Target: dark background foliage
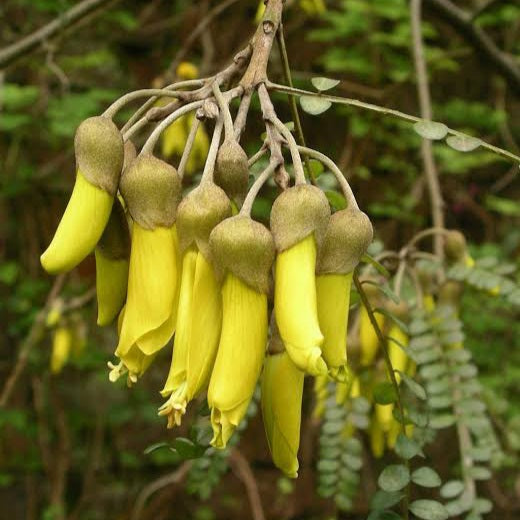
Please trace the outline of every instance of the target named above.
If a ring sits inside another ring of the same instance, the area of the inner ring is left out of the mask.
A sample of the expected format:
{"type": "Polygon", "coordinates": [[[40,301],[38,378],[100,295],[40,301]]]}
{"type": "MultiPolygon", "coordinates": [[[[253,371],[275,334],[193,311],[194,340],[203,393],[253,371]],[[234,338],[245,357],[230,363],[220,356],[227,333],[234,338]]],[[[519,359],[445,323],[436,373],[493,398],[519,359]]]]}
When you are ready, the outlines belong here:
{"type": "MultiPolygon", "coordinates": [[[[115,346],[115,330],[95,328],[95,304],[90,297],[96,269],[89,257],[67,279],[60,296],[69,308],[61,320],[87,344],[57,376],[48,371],[54,325],[40,327],[40,335],[27,337],[54,281],[40,267],[39,256],[50,240],[71,190],[74,176],[73,134],[81,120],[104,110],[113,99],[128,91],[159,83],[180,51],[205,75],[222,68],[253,33],[257,1],[237,1],[214,19],[189,49],[183,45],[210,9],[225,2],[151,1],[111,2],[0,71],[0,381],[3,388],[23,352],[24,366],[7,405],[0,408],[0,519],[129,519],[155,483],[164,484],[145,503],[140,519],[251,518],[247,489],[257,485],[267,518],[308,519],[365,518],[379,471],[393,456],[375,462],[365,441],[363,448],[362,488],[350,514],[338,512],[333,502],[319,497],[316,491],[318,423],[307,413],[303,422],[299,480],[290,483],[272,467],[260,419],[254,410],[237,446],[222,455],[196,459],[188,475],[177,471],[183,464],[182,446],[175,452],[163,447],[144,453],[154,443],[195,436],[188,419],[179,431],[167,431],[155,410],[160,402],[158,393],[170,362],[165,351],[144,380],[129,392],[122,384],[109,384],[106,367],[115,346]]],[[[308,89],[313,75],[341,78],[337,93],[418,115],[414,67],[411,55],[409,8],[405,0],[333,0],[319,16],[296,2],[288,2],[285,31],[295,85],[308,89]]],[[[339,107],[318,117],[302,114],[306,142],[334,158],[349,179],[360,203],[373,221],[377,237],[388,248],[398,248],[416,232],[432,224],[419,149],[420,137],[404,122],[358,109],[339,107]]],[[[487,518],[510,519],[520,516],[520,479],[517,469],[520,440],[520,331],[518,308],[497,297],[470,289],[465,294],[462,317],[466,328],[466,345],[477,362],[485,399],[504,453],[491,479],[482,485],[482,494],[494,503],[495,510],[487,518]]],[[[520,138],[520,98],[466,38],[433,11],[425,10],[424,31],[435,119],[518,154],[520,138]]],[[[465,232],[475,258],[490,257],[518,266],[520,258],[520,217],[518,167],[483,149],[464,155],[441,143],[433,145],[444,197],[447,225],[465,232]]],[[[0,6],[0,47],[6,46],[59,16],[75,2],[64,0],[4,0],[0,6]]],[[[502,2],[480,16],[476,22],[518,65],[520,10],[516,2],[502,2]]],[[[444,478],[457,467],[457,448],[449,431],[444,431],[426,454],[444,478]]],[[[249,155],[258,149],[264,131],[258,106],[254,105],[242,143],[249,155]]],[[[254,216],[267,221],[275,190],[272,186],[255,205],[254,216]]],[[[269,74],[273,81],[284,82],[280,57],[273,51],[269,74]]],[[[279,94],[273,97],[282,121],[292,120],[286,96],[279,94]]],[[[457,1],[457,6],[474,11],[485,1],[457,1]]],[[[310,382],[306,386],[305,411],[311,412],[313,396],[310,382]]],[[[326,175],[318,179],[323,189],[333,189],[326,175]]]]}

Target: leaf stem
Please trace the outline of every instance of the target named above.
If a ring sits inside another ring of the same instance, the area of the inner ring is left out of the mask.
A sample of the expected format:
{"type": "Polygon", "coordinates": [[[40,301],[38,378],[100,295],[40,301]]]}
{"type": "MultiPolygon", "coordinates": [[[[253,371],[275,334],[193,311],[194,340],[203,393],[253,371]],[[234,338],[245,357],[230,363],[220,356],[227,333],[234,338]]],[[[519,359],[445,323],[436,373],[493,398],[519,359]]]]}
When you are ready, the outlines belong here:
{"type": "MultiPolygon", "coordinates": [[[[425,120],[424,119],[396,110],[369,103],[364,102],[354,99],[328,95],[291,87],[274,83],[267,80],[265,84],[268,90],[274,90],[280,92],[286,93],[293,96],[311,96],[327,100],[334,103],[357,107],[391,116],[414,123],[425,120]]],[[[489,150],[498,155],[520,164],[520,157],[508,151],[490,144],[480,139],[481,143],[480,146],[489,150]]],[[[464,133],[448,128],[448,134],[461,137],[467,136],[464,133]]]]}

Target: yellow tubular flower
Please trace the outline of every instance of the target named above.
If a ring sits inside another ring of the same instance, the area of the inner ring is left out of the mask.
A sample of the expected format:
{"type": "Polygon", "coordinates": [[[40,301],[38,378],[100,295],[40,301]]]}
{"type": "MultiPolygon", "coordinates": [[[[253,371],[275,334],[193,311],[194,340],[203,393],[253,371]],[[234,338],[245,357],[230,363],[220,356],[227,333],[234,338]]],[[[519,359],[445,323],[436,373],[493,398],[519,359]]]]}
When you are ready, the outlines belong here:
{"type": "Polygon", "coordinates": [[[54,331],[51,356],[50,361],[50,369],[52,374],[59,374],[63,368],[67,363],[69,358],[72,344],[72,334],[70,328],[63,326],[58,326],[54,331]]]}
{"type": "Polygon", "coordinates": [[[208,403],[211,408],[211,421],[214,435],[211,444],[220,449],[225,447],[232,434],[244,416],[255,389],[261,370],[266,348],[268,327],[267,296],[271,266],[274,258],[274,244],[270,233],[265,227],[247,217],[239,215],[225,220],[214,229],[210,237],[210,245],[213,258],[221,276],[225,277],[222,292],[223,311],[222,330],[217,354],[208,389],[208,403]]]}
{"type": "Polygon", "coordinates": [[[223,315],[222,332],[217,356],[212,374],[208,391],[208,403],[212,409],[211,418],[214,434],[211,444],[218,448],[224,448],[235,429],[245,414],[258,379],[265,353],[268,326],[267,305],[267,298],[265,294],[259,293],[232,274],[228,274],[224,283],[222,292],[223,302],[223,315]]]}
{"type": "MultiPolygon", "coordinates": [[[[388,350],[390,359],[393,369],[404,373],[407,371],[408,361],[408,357],[400,345],[407,346],[408,344],[408,336],[397,324],[393,323],[389,331],[388,336],[395,339],[399,344],[399,345],[392,341],[388,341],[388,350]]],[[[395,375],[398,382],[400,382],[401,377],[400,373],[396,373],[395,375]]]]}
{"type": "Polygon", "coordinates": [[[110,215],[114,199],[112,195],[88,182],[79,170],[78,170],[74,188],[70,199],[51,243],[41,257],[41,263],[45,270],[52,274],[69,271],[81,262],[95,247],[102,234],[110,215]]]}
{"type": "Polygon", "coordinates": [[[328,222],[325,235],[316,266],[316,283],[317,291],[319,324],[324,336],[324,341],[322,347],[323,355],[329,370],[329,375],[338,381],[345,382],[348,376],[347,359],[347,348],[346,344],[351,285],[354,270],[373,239],[373,229],[367,215],[355,208],[348,208],[337,212],[331,216],[328,222]]]}
{"type": "Polygon", "coordinates": [[[130,240],[125,213],[118,199],[115,199],[111,216],[103,234],[95,250],[96,266],[96,290],[98,306],[98,325],[103,326],[112,323],[124,305],[126,299],[129,264],[130,240]]]}
{"type": "Polygon", "coordinates": [[[319,419],[322,417],[325,410],[327,397],[328,397],[328,377],[324,375],[320,375],[315,377],[314,382],[314,389],[315,401],[313,413],[313,418],[319,419]]]}
{"type": "Polygon", "coordinates": [[[175,225],[171,228],[159,227],[153,230],[144,229],[135,221],[132,227],[132,248],[130,261],[127,304],[119,342],[116,353],[119,356],[126,354],[131,345],[137,344],[144,354],[150,355],[163,347],[172,336],[175,329],[176,308],[175,301],[177,282],[177,242],[175,225]]]}
{"type": "Polygon", "coordinates": [[[261,400],[262,414],[269,447],[274,464],[290,478],[297,478],[299,465],[297,457],[300,439],[301,412],[304,375],[292,362],[286,351],[278,354],[267,356],[262,376],[261,389],[261,400]]]}
{"type": "Polygon", "coordinates": [[[327,373],[327,366],[322,357],[322,352],[320,347],[323,342],[323,338],[318,321],[315,278],[316,246],[314,235],[309,235],[300,242],[288,249],[278,254],[276,261],[275,282],[275,315],[282,339],[291,358],[298,368],[314,375],[327,373]]]}
{"type": "Polygon", "coordinates": [[[94,248],[100,238],[109,219],[123,164],[123,156],[124,152],[122,136],[112,121],[104,117],[94,117],[86,120],[78,127],[75,138],[75,146],[77,169],[75,185],[69,202],[51,243],[41,257],[41,263],[46,271],[53,274],[70,270],[80,263],[94,248]]]}
{"type": "Polygon", "coordinates": [[[190,335],[192,300],[197,254],[196,248],[192,246],[183,254],[182,270],[179,299],[175,339],[171,365],[167,380],[161,394],[167,397],[186,381],[187,357],[190,335]]]}
{"type": "Polygon", "coordinates": [[[168,343],[174,333],[177,311],[179,267],[178,241],[175,221],[177,204],[180,196],[180,181],[174,168],[150,155],[145,155],[137,158],[125,172],[121,180],[120,188],[133,221],[126,309],[124,315],[116,355],[123,359],[134,345],[145,355],[150,356],[154,354],[168,343]]]}
{"type": "MultiPolygon", "coordinates": [[[[370,320],[368,313],[365,307],[363,305],[360,310],[360,333],[361,361],[361,366],[369,366],[374,362],[379,346],[379,340],[370,320]]],[[[382,329],[384,325],[384,316],[378,313],[374,315],[379,327],[382,329]]]]}
{"type": "Polygon", "coordinates": [[[375,458],[380,458],[383,456],[385,447],[385,440],[384,433],[378,420],[376,414],[373,414],[369,430],[370,442],[372,453],[375,458]]]}
{"type": "Polygon", "coordinates": [[[177,324],[178,330],[175,340],[171,366],[168,378],[161,393],[164,397],[169,396],[168,400],[160,407],[159,414],[168,417],[168,427],[179,425],[188,403],[207,387],[217,351],[222,321],[222,299],[220,285],[213,266],[208,259],[210,255],[209,246],[209,236],[213,228],[231,213],[229,200],[221,189],[210,183],[197,187],[182,201],[178,211],[178,223],[180,248],[183,252],[183,264],[177,324]]]}
{"type": "Polygon", "coordinates": [[[275,270],[275,283],[274,310],[279,332],[289,356],[298,368],[312,375],[324,374],[328,371],[320,347],[323,342],[323,337],[318,320],[315,276],[317,252],[323,240],[330,215],[329,203],[323,192],[314,186],[298,185],[285,190],[273,203],[270,219],[272,231],[277,251],[275,270]]]}
{"type": "Polygon", "coordinates": [[[325,274],[317,276],[316,281],[318,315],[320,327],[324,337],[322,348],[323,357],[328,366],[331,377],[339,381],[346,381],[348,375],[346,342],[349,306],[350,302],[350,291],[352,279],[352,273],[347,274],[325,274]]]}
{"type": "Polygon", "coordinates": [[[375,416],[378,423],[383,432],[388,432],[392,424],[393,416],[392,412],[393,412],[394,405],[392,404],[381,405],[376,403],[375,406],[375,416]]]}

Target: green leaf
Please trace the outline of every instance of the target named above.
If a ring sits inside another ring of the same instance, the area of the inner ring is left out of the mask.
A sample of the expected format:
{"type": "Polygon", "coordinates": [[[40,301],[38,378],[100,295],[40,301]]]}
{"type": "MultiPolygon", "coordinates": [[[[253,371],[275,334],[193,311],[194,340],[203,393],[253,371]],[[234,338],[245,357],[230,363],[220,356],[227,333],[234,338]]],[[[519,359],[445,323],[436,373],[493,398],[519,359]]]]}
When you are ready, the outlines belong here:
{"type": "Polygon", "coordinates": [[[381,382],[374,387],[373,394],[375,402],[382,405],[388,405],[394,403],[397,399],[397,394],[395,389],[392,383],[388,382],[381,382]]]}
{"type": "Polygon", "coordinates": [[[173,443],[173,447],[178,454],[185,460],[197,458],[201,457],[204,453],[206,449],[204,446],[199,446],[195,444],[190,440],[182,437],[177,437],[173,443]]]}
{"type": "Polygon", "coordinates": [[[473,511],[478,514],[486,514],[491,512],[493,508],[493,505],[491,501],[487,499],[483,498],[476,498],[473,504],[473,511]]]}
{"type": "Polygon", "coordinates": [[[324,77],[314,77],[310,80],[315,88],[320,91],[326,91],[332,89],[340,83],[340,80],[337,80],[324,77]]]}
{"type": "Polygon", "coordinates": [[[431,488],[440,486],[442,482],[438,474],[431,468],[426,466],[417,469],[412,473],[411,478],[412,482],[420,486],[425,487],[431,488]]]}
{"type": "Polygon", "coordinates": [[[311,115],[318,115],[323,113],[327,111],[331,107],[332,103],[328,100],[317,97],[311,96],[300,96],[300,104],[303,111],[311,115]]]}
{"type": "Polygon", "coordinates": [[[148,455],[159,449],[165,448],[172,449],[169,443],[165,442],[158,442],[160,443],[155,443],[147,447],[143,452],[146,455],[148,455]]]}
{"type": "Polygon", "coordinates": [[[440,362],[436,364],[429,365],[420,368],[420,374],[423,378],[428,379],[436,379],[446,374],[446,366],[440,362]]]}
{"type": "Polygon", "coordinates": [[[408,334],[408,328],[406,324],[384,308],[379,307],[373,310],[376,312],[388,318],[398,325],[404,333],[408,334]]]}
{"type": "Polygon", "coordinates": [[[388,278],[390,277],[390,274],[388,270],[380,263],[371,256],[368,254],[364,254],[362,258],[361,257],[361,262],[366,263],[371,265],[381,274],[385,277],[388,278]]]}
{"type": "Polygon", "coordinates": [[[464,482],[457,480],[453,480],[448,482],[447,482],[441,487],[440,491],[440,495],[444,498],[454,498],[462,494],[465,488],[464,482]]]}
{"type": "Polygon", "coordinates": [[[371,508],[375,510],[383,510],[392,507],[401,501],[404,496],[402,493],[396,492],[387,492],[382,490],[378,490],[372,498],[371,503],[371,508]]]}
{"type": "Polygon", "coordinates": [[[422,400],[426,400],[427,396],[425,389],[418,383],[409,376],[403,372],[399,372],[404,382],[411,392],[418,398],[422,400]]]}
{"type": "Polygon", "coordinates": [[[397,492],[407,486],[410,481],[410,474],[408,468],[405,466],[400,464],[398,465],[389,465],[383,470],[378,479],[378,483],[381,489],[388,492],[397,492]]]}
{"type": "Polygon", "coordinates": [[[347,204],[345,199],[343,195],[335,191],[327,190],[324,192],[330,204],[335,211],[338,211],[346,208],[347,204]]]}
{"type": "Polygon", "coordinates": [[[399,304],[401,300],[395,293],[387,283],[379,283],[372,280],[363,280],[362,284],[372,285],[380,291],[389,299],[395,303],[399,304]]]}
{"type": "Polygon", "coordinates": [[[443,414],[439,415],[433,416],[430,420],[429,424],[431,428],[436,429],[443,429],[452,426],[455,422],[455,416],[451,414],[443,414]]]}
{"type": "Polygon", "coordinates": [[[478,148],[483,142],[479,139],[468,135],[463,134],[457,135],[450,136],[446,139],[446,143],[452,148],[458,151],[463,152],[469,152],[474,150],[478,148]]]}
{"type": "Polygon", "coordinates": [[[424,457],[421,447],[415,440],[411,439],[400,433],[398,436],[396,443],[395,448],[396,453],[402,458],[406,460],[412,459],[413,457],[418,456],[424,457]]]}
{"type": "Polygon", "coordinates": [[[491,472],[488,468],[479,466],[473,466],[475,467],[471,468],[469,472],[472,478],[476,480],[487,480],[491,478],[491,472]]]}
{"type": "Polygon", "coordinates": [[[436,501],[432,500],[427,500],[423,499],[421,500],[417,500],[411,503],[409,508],[412,513],[419,518],[425,520],[446,520],[449,518],[449,514],[445,507],[440,503],[436,501]]]}
{"type": "Polygon", "coordinates": [[[309,161],[311,172],[312,170],[313,177],[317,179],[324,171],[324,167],[322,163],[321,162],[314,159],[310,159],[309,161]]]}
{"type": "Polygon", "coordinates": [[[396,513],[392,511],[373,511],[367,518],[367,520],[402,520],[402,517],[396,513]]]}
{"type": "Polygon", "coordinates": [[[413,127],[414,129],[421,137],[432,140],[439,140],[444,138],[447,134],[449,129],[445,124],[437,122],[425,120],[423,120],[415,123],[413,127]]]}

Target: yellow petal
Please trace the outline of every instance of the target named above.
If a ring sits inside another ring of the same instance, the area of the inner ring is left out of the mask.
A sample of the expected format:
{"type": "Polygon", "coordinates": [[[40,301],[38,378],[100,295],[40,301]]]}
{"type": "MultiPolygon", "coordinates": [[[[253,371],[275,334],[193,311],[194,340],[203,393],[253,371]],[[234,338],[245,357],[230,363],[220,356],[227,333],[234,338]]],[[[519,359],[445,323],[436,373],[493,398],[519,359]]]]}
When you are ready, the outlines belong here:
{"type": "Polygon", "coordinates": [[[262,412],[269,448],[275,465],[291,478],[297,478],[299,466],[297,456],[300,439],[301,412],[304,374],[292,362],[285,351],[284,353],[268,356],[265,362],[261,386],[261,396],[262,412]]]}
{"type": "MultiPolygon", "coordinates": [[[[373,363],[379,347],[379,340],[370,320],[368,313],[363,305],[360,310],[360,335],[361,357],[361,365],[365,366],[370,365],[373,363]]],[[[374,315],[380,329],[382,329],[384,322],[384,316],[378,313],[374,315]]]]}
{"type": "Polygon", "coordinates": [[[120,358],[129,373],[129,381],[134,382],[144,374],[144,373],[149,367],[155,358],[156,354],[150,355],[144,354],[136,345],[132,345],[125,354],[120,356],[120,358]]]}
{"type": "Polygon", "coordinates": [[[124,259],[112,259],[105,256],[101,250],[95,249],[96,267],[96,289],[98,308],[98,314],[97,323],[100,327],[112,323],[122,308],[126,299],[129,264],[128,260],[124,259]]]}
{"type": "Polygon", "coordinates": [[[167,380],[161,394],[167,396],[176,390],[181,384],[186,382],[187,360],[189,344],[194,280],[196,267],[197,251],[194,247],[190,247],[183,255],[182,270],[175,338],[170,369],[167,380]]]}
{"type": "Polygon", "coordinates": [[[72,334],[69,328],[61,326],[55,329],[53,339],[52,350],[50,362],[50,369],[52,374],[58,374],[66,364],[69,358],[72,342],[72,334]]]}
{"type": "Polygon", "coordinates": [[[313,417],[317,419],[321,418],[325,410],[326,406],[326,402],[329,395],[328,387],[329,381],[328,377],[324,375],[317,375],[314,380],[314,387],[315,401],[313,413],[313,417]]]}
{"type": "Polygon", "coordinates": [[[426,311],[431,312],[433,312],[435,308],[435,302],[433,296],[429,294],[425,294],[423,297],[423,305],[426,311]]]}
{"type": "Polygon", "coordinates": [[[375,406],[375,413],[377,421],[379,425],[383,432],[388,432],[391,427],[393,419],[394,421],[393,414],[393,409],[394,405],[392,404],[381,405],[376,403],[375,406]]]}
{"type": "Polygon", "coordinates": [[[245,414],[255,388],[261,370],[266,348],[268,323],[266,295],[258,292],[233,275],[227,274],[222,290],[223,312],[222,331],[217,355],[212,373],[208,391],[208,403],[212,410],[211,418],[214,434],[212,445],[218,448],[224,448],[233,432],[245,414]]]}
{"type": "Polygon", "coordinates": [[[310,374],[316,375],[326,373],[327,367],[322,357],[321,345],[323,340],[318,321],[316,294],[315,267],[316,257],[316,246],[314,236],[310,235],[299,243],[278,254],[276,261],[275,290],[275,312],[278,328],[288,353],[292,360],[298,368],[310,374]]]}
{"type": "Polygon", "coordinates": [[[384,433],[378,420],[374,415],[371,420],[369,435],[370,433],[370,442],[372,453],[375,458],[380,458],[384,455],[385,443],[384,433]]]}
{"type": "Polygon", "coordinates": [[[107,223],[110,215],[114,198],[110,194],[88,182],[78,170],[74,188],[70,199],[51,243],[41,257],[41,264],[46,271],[52,274],[69,271],[81,262],[88,254],[92,252],[100,238],[107,223]]]}
{"type": "Polygon", "coordinates": [[[217,352],[222,323],[222,297],[220,287],[213,268],[203,254],[198,251],[196,263],[193,289],[191,318],[190,341],[188,351],[187,376],[187,400],[189,401],[198,395],[201,391],[207,387],[217,352]]]}
{"type": "Polygon", "coordinates": [[[347,364],[347,348],[346,344],[349,306],[350,302],[350,291],[352,280],[352,273],[346,274],[324,274],[316,277],[317,304],[319,321],[319,325],[324,337],[321,347],[323,357],[328,367],[330,376],[339,381],[346,381],[348,373],[347,364]]]}
{"type": "Polygon", "coordinates": [[[175,226],[171,228],[158,227],[153,230],[144,229],[135,221],[132,227],[132,241],[129,272],[127,301],[116,355],[123,357],[132,345],[137,345],[144,354],[150,355],[161,349],[174,334],[178,291],[177,238],[175,226]]]}
{"type": "MultiPolygon", "coordinates": [[[[408,365],[408,357],[401,347],[393,341],[389,341],[388,346],[389,356],[393,369],[405,373],[408,365]]],[[[393,338],[405,347],[408,345],[408,337],[397,324],[394,323],[390,328],[388,336],[393,338]]],[[[399,383],[401,375],[396,372],[396,378],[399,383]]]]}

